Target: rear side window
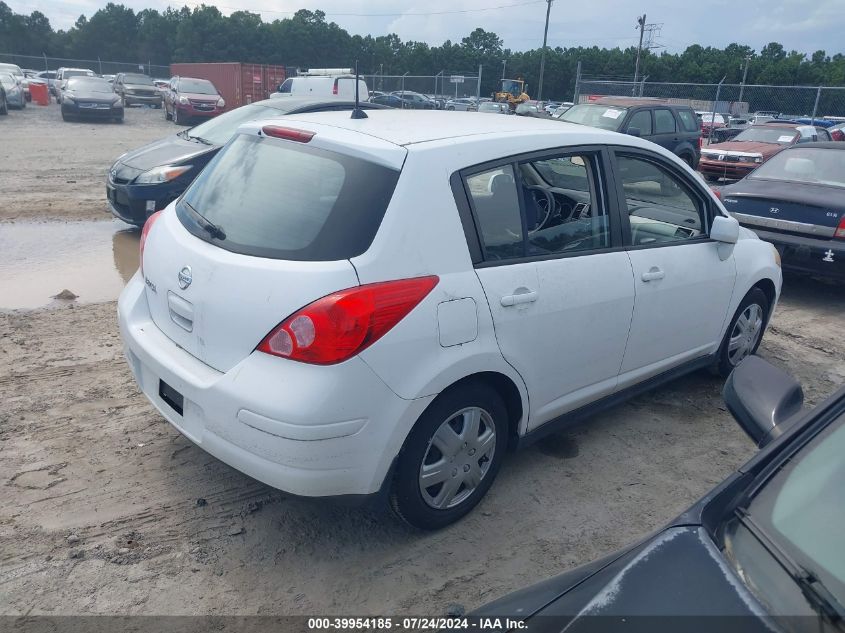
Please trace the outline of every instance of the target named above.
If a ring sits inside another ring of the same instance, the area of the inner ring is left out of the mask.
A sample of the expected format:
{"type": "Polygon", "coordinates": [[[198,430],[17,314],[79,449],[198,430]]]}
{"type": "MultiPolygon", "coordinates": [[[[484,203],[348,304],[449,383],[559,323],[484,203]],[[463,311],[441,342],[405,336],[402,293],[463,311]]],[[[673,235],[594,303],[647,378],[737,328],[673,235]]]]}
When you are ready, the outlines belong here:
{"type": "Polygon", "coordinates": [[[689,132],[695,132],[699,131],[699,123],[698,118],[694,115],[692,111],[682,109],[677,111],[684,129],[689,132]]]}
{"type": "Polygon", "coordinates": [[[667,109],[656,109],[654,112],[654,118],[655,134],[659,134],[674,133],[676,130],[676,123],[673,115],[671,111],[667,109]]]}
{"type": "Polygon", "coordinates": [[[333,261],[355,257],[366,251],[376,234],[398,179],[399,172],[367,161],[293,142],[238,134],[212,161],[188,189],[177,207],[177,215],[184,226],[197,237],[233,252],[269,258],[302,261],[333,261]],[[211,236],[191,209],[222,229],[225,237],[211,236]]]}
{"type": "Polygon", "coordinates": [[[466,186],[478,219],[484,253],[486,260],[497,260],[521,257],[524,255],[522,220],[520,206],[512,165],[507,165],[470,176],[466,180],[466,186]]]}

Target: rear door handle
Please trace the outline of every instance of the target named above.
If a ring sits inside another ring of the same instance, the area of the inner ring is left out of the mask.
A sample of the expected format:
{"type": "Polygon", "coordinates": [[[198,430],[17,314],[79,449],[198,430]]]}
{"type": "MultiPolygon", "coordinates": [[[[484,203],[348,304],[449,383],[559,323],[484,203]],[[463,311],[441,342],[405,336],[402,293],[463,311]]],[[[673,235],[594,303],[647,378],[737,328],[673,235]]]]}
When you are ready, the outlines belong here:
{"type": "Polygon", "coordinates": [[[506,295],[501,298],[500,302],[503,307],[508,307],[520,304],[525,304],[535,302],[538,297],[538,292],[530,290],[526,288],[520,288],[511,295],[506,295]]]}
{"type": "Polygon", "coordinates": [[[657,267],[652,267],[648,272],[644,272],[641,277],[643,282],[648,282],[663,279],[665,275],[664,271],[657,267]]]}

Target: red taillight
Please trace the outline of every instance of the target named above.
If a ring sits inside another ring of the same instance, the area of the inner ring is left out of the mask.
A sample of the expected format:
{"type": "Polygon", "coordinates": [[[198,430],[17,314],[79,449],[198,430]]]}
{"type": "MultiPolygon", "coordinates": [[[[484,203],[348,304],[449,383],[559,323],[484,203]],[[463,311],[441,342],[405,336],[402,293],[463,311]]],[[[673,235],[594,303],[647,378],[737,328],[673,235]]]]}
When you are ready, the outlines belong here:
{"type": "Polygon", "coordinates": [[[290,316],[270,332],[258,346],[257,350],[270,354],[306,363],[325,365],[338,363],[348,359],[366,349],[390,330],[427,296],[440,280],[437,276],[415,278],[370,284],[336,292],[311,303],[290,316]]]}
{"type": "Polygon", "coordinates": [[[722,195],[721,190],[718,189],[714,187],[711,187],[711,190],[718,199],[720,200],[722,199],[722,195]]]}
{"type": "Polygon", "coordinates": [[[154,223],[159,217],[161,215],[161,211],[157,211],[148,217],[148,218],[143,226],[140,236],[139,244],[140,248],[140,256],[139,263],[141,272],[143,276],[143,260],[145,244],[148,235],[154,223]]]}
{"type": "Polygon", "coordinates": [[[315,135],[315,132],[298,129],[272,125],[267,125],[262,127],[262,131],[265,135],[286,140],[304,143],[308,143],[315,135]]]}
{"type": "Polygon", "coordinates": [[[699,150],[702,149],[703,145],[704,138],[700,135],[698,138],[698,144],[699,150]]]}
{"type": "Polygon", "coordinates": [[[844,212],[834,233],[834,237],[841,239],[845,239],[845,214],[844,212]]]}

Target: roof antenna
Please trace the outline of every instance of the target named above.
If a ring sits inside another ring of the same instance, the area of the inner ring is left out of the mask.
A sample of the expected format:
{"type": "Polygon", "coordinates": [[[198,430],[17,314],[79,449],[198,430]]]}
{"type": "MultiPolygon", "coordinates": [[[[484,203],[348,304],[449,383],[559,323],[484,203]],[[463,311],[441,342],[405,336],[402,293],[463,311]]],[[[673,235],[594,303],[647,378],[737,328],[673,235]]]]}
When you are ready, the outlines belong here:
{"type": "Polygon", "coordinates": [[[359,82],[358,60],[355,61],[355,106],[350,117],[353,119],[364,119],[368,118],[367,114],[360,108],[359,97],[359,82]]]}

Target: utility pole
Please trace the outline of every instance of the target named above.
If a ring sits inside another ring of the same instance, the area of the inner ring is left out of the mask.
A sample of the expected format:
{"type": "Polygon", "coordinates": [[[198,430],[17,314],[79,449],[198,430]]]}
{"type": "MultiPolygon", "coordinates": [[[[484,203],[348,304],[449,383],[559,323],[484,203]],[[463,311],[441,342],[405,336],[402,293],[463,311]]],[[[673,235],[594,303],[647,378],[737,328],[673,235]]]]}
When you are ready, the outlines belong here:
{"type": "Polygon", "coordinates": [[[641,15],[643,16],[637,18],[637,27],[640,31],[638,48],[636,58],[634,80],[635,90],[638,78],[641,54],[646,23],[646,14],[641,15]]]}
{"type": "Polygon", "coordinates": [[[502,73],[502,79],[505,79],[506,77],[506,66],[507,60],[505,59],[506,60],[502,60],[502,64],[503,68],[502,73]]]}
{"type": "Polygon", "coordinates": [[[539,78],[538,86],[537,99],[538,101],[542,99],[542,93],[546,52],[547,44],[547,38],[549,23],[550,11],[553,0],[546,0],[547,4],[547,9],[545,23],[544,35],[539,78]]]}
{"type": "Polygon", "coordinates": [[[742,102],[743,95],[747,77],[748,67],[751,58],[751,54],[745,57],[745,62],[743,74],[742,79],[740,86],[740,90],[738,100],[738,102],[742,102]]]}

